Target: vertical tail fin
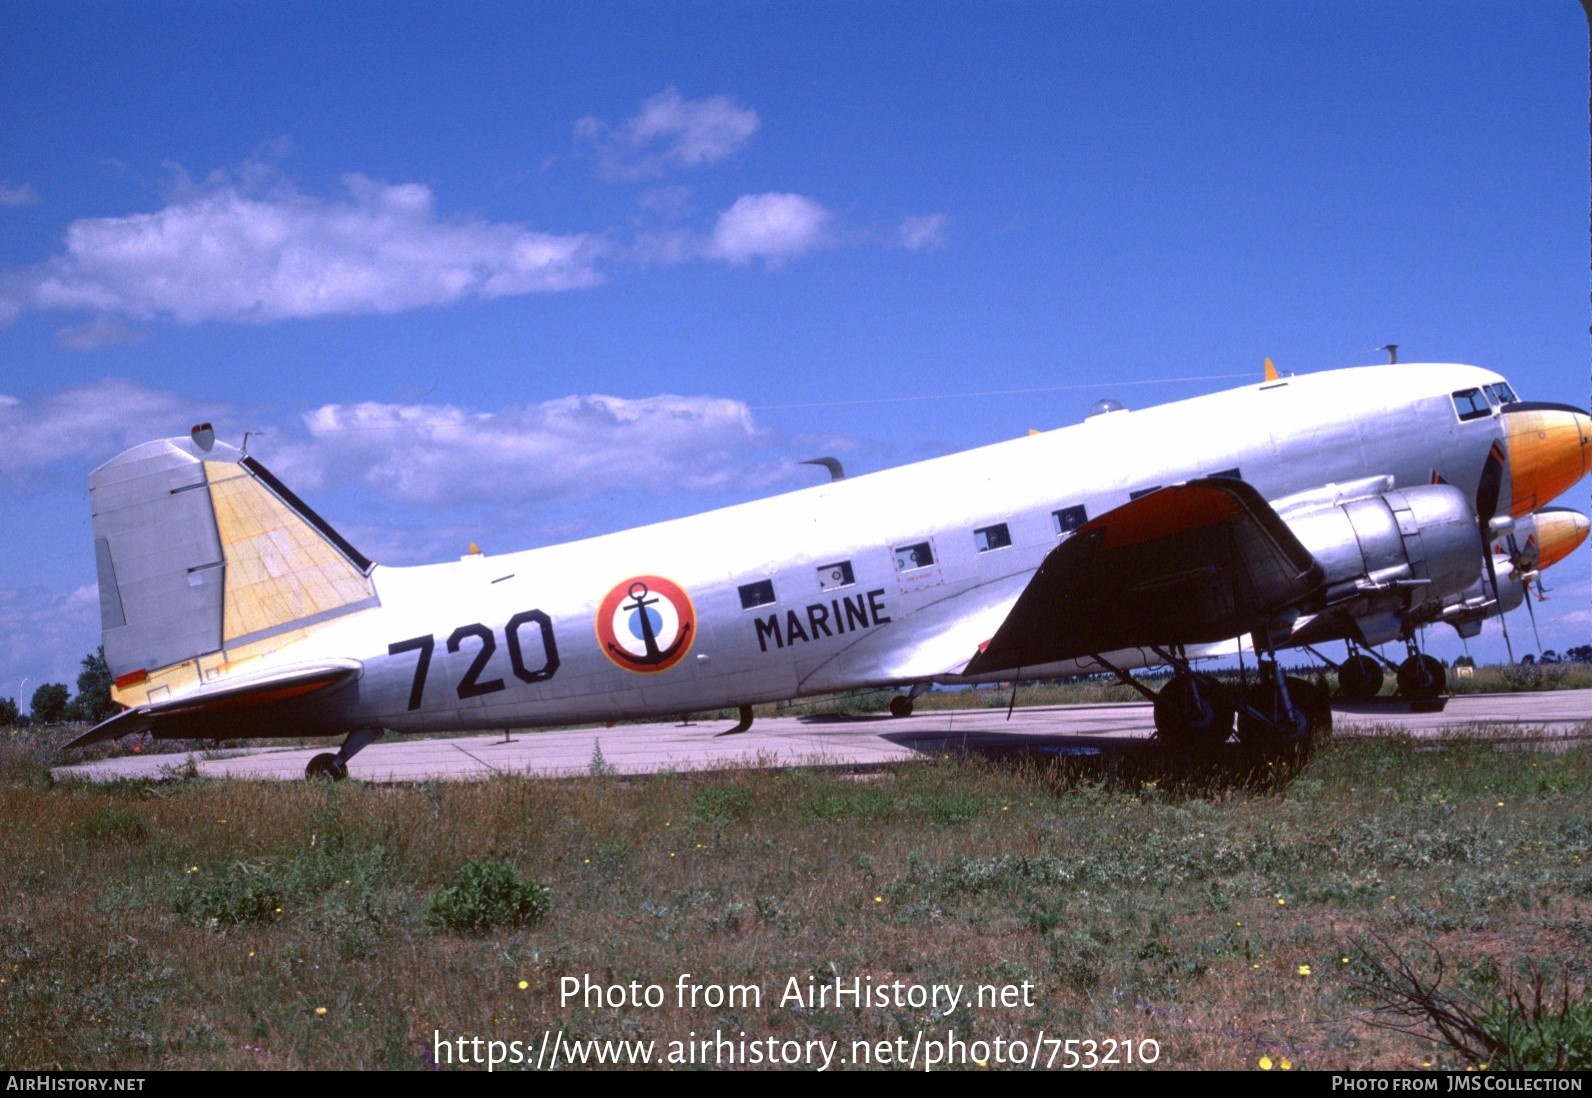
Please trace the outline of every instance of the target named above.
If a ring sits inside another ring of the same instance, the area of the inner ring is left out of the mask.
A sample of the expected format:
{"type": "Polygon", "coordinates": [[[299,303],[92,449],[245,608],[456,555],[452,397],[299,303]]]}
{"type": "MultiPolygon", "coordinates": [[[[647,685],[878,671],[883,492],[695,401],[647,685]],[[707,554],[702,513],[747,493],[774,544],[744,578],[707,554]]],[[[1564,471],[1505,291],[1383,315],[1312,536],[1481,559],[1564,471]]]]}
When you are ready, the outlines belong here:
{"type": "Polygon", "coordinates": [[[251,457],[196,430],[195,437],[155,441],[130,449],[90,474],[90,489],[106,661],[116,681],[115,700],[128,706],[155,702],[222,675],[237,663],[259,657],[297,640],[323,621],[378,605],[369,561],[251,457]]]}

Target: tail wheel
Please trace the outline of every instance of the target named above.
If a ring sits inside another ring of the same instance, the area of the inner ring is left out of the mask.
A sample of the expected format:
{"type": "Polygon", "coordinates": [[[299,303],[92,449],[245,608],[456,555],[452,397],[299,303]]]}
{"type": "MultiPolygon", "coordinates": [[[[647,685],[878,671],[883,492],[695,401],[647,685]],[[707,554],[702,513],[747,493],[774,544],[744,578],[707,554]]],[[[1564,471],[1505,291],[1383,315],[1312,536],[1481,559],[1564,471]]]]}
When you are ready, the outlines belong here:
{"type": "Polygon", "coordinates": [[[305,771],[305,778],[312,781],[319,779],[337,781],[345,780],[348,775],[346,764],[339,761],[335,753],[325,752],[314,756],[307,765],[305,771]]]}
{"type": "Polygon", "coordinates": [[[1400,694],[1408,699],[1421,701],[1432,700],[1440,696],[1446,688],[1446,670],[1441,662],[1428,654],[1417,654],[1411,656],[1400,664],[1397,673],[1397,680],[1400,694]]]}
{"type": "Polygon", "coordinates": [[[1344,699],[1357,702],[1369,700],[1380,692],[1385,680],[1384,670],[1376,660],[1363,654],[1357,654],[1347,659],[1338,668],[1339,693],[1344,699]]]}
{"type": "Polygon", "coordinates": [[[1199,685],[1193,675],[1177,674],[1157,693],[1154,704],[1154,719],[1157,732],[1164,743],[1173,747],[1203,749],[1214,748],[1226,742],[1232,734],[1234,723],[1234,709],[1207,686],[1199,685]]]}

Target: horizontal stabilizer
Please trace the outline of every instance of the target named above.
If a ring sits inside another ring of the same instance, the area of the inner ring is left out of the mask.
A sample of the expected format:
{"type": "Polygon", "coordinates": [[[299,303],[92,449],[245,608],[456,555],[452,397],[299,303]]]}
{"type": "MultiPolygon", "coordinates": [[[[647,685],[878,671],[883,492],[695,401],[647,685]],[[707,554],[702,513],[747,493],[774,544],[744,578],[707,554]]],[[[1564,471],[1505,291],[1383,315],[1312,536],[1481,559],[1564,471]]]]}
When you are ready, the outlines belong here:
{"type": "Polygon", "coordinates": [[[1049,554],[992,639],[965,669],[970,676],[1030,667],[1126,648],[1213,643],[1269,626],[1277,616],[1307,599],[1322,584],[1322,568],[1253,487],[1233,478],[1205,478],[1161,489],[1089,521],[1049,554]]]}
{"type": "Polygon", "coordinates": [[[255,734],[253,727],[267,721],[280,721],[290,703],[312,697],[358,677],[363,664],[353,659],[337,659],[276,669],[269,674],[229,678],[168,701],[131,708],[103,722],[68,744],[69,749],[150,731],[158,738],[223,738],[255,734]],[[247,710],[247,726],[227,726],[247,710]]]}

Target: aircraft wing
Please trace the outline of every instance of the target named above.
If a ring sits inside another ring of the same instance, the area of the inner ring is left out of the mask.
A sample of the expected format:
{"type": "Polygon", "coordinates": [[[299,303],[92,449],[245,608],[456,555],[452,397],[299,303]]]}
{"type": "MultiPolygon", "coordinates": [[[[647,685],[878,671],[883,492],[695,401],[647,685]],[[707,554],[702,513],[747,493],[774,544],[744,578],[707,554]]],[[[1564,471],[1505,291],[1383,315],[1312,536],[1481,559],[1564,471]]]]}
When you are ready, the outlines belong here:
{"type": "Polygon", "coordinates": [[[1048,555],[992,638],[965,669],[970,676],[1030,667],[1126,648],[1213,643],[1264,628],[1314,594],[1324,581],[1321,566],[1253,487],[1234,478],[1206,478],[1163,488],[1089,521],[1048,555]]]}
{"type": "Polygon", "coordinates": [[[216,722],[238,721],[235,735],[249,735],[248,727],[280,717],[287,704],[330,690],[359,676],[363,664],[353,659],[334,659],[312,663],[298,664],[247,677],[229,677],[210,687],[203,687],[173,699],[127,709],[92,728],[66,746],[76,748],[137,733],[153,731],[161,738],[217,737],[216,722]]]}

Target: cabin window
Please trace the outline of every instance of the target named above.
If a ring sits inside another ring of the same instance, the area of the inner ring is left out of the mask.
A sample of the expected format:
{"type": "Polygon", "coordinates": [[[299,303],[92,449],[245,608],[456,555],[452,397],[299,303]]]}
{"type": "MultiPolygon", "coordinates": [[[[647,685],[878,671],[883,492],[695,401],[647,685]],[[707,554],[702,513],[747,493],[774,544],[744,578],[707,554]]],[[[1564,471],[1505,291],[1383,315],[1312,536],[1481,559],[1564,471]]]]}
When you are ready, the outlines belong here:
{"type": "Polygon", "coordinates": [[[1070,533],[1084,525],[1088,519],[1085,505],[1077,505],[1052,512],[1058,535],[1070,533]]]}
{"type": "Polygon", "coordinates": [[[1008,547],[1012,544],[1011,538],[1007,524],[1002,523],[988,527],[974,530],[974,535],[977,551],[981,553],[1008,547]]]}
{"type": "Polygon", "coordinates": [[[1225,478],[1238,480],[1242,480],[1241,472],[1239,466],[1230,468],[1209,474],[1209,478],[1225,478]]]}
{"type": "Polygon", "coordinates": [[[1139,499],[1159,490],[1162,486],[1156,485],[1131,492],[1129,496],[1130,501],[1139,499]]]}
{"type": "Polygon", "coordinates": [[[894,548],[897,571],[903,572],[930,566],[935,561],[929,542],[923,542],[894,548]]]}
{"type": "Polygon", "coordinates": [[[1454,392],[1452,398],[1459,421],[1468,421],[1491,415],[1491,408],[1480,389],[1473,388],[1454,392]]]}
{"type": "Polygon", "coordinates": [[[829,591],[853,585],[855,581],[852,565],[850,561],[842,561],[823,565],[817,567],[817,575],[821,590],[829,591]]]}
{"type": "Polygon", "coordinates": [[[740,586],[739,591],[741,602],[743,609],[751,609],[776,602],[773,584],[771,580],[766,580],[740,586]]]}

